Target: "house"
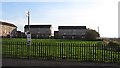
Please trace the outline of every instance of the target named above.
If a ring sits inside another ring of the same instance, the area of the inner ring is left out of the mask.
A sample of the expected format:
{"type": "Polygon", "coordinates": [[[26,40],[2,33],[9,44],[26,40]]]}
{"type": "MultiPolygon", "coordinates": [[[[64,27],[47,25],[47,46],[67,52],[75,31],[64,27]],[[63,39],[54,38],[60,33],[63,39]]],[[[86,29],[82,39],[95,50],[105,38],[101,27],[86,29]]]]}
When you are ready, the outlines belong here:
{"type": "Polygon", "coordinates": [[[24,32],[18,31],[16,33],[16,37],[19,38],[25,38],[26,37],[24,32]]]}
{"type": "Polygon", "coordinates": [[[56,31],[54,32],[54,36],[59,38],[62,39],[80,39],[85,38],[86,30],[87,32],[86,26],[58,26],[58,31],[56,31]]]}
{"type": "MultiPolygon", "coordinates": [[[[51,25],[30,25],[30,29],[31,37],[34,38],[47,38],[51,37],[51,25]]],[[[25,25],[24,30],[24,32],[27,32],[28,30],[28,25],[25,25]]]]}
{"type": "Polygon", "coordinates": [[[59,31],[54,31],[54,38],[57,39],[59,35],[58,36],[59,31]]]}
{"type": "Polygon", "coordinates": [[[8,22],[2,21],[0,21],[0,37],[15,37],[16,36],[17,26],[15,26],[15,25],[8,22]]]}

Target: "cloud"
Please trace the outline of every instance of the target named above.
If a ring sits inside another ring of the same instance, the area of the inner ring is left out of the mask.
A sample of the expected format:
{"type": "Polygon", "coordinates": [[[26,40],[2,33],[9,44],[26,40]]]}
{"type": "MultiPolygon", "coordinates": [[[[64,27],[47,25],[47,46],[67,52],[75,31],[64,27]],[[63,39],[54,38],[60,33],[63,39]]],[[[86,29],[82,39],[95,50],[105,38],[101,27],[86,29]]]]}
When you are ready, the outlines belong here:
{"type": "MultiPolygon", "coordinates": [[[[113,37],[117,37],[118,33],[118,29],[117,24],[118,26],[118,20],[117,16],[118,14],[118,10],[117,5],[118,7],[118,1],[120,0],[78,0],[82,2],[78,3],[79,2],[74,3],[66,3],[67,5],[52,6],[51,8],[51,6],[43,7],[41,11],[41,8],[38,8],[36,13],[32,15],[31,20],[31,24],[51,24],[53,26],[53,30],[57,30],[58,26],[66,25],[67,26],[72,25],[77,26],[75,25],[80,26],[82,26],[83,25],[89,27],[87,28],[91,28],[97,30],[98,25],[100,28],[100,32],[101,36],[113,37]]],[[[19,30],[23,30],[23,26],[28,23],[25,22],[27,22],[25,18],[19,18],[21,17],[14,19],[15,24],[17,25],[19,30]]]]}
{"type": "Polygon", "coordinates": [[[106,0],[105,2],[101,1],[99,4],[99,1],[97,6],[96,4],[96,7],[85,9],[79,9],[79,7],[74,9],[75,8],[67,9],[58,9],[52,10],[48,12],[48,18],[49,16],[48,21],[49,19],[53,21],[54,24],[59,25],[77,25],[82,26],[80,25],[85,25],[90,28],[97,30],[98,25],[100,28],[100,30],[101,36],[105,36],[110,37],[110,36],[115,37],[117,37],[118,32],[116,31],[118,31],[117,24],[118,26],[117,14],[118,16],[117,11],[117,2],[112,1],[112,0],[110,1],[106,0]],[[111,30],[113,30],[112,33],[111,35],[111,30]]]}

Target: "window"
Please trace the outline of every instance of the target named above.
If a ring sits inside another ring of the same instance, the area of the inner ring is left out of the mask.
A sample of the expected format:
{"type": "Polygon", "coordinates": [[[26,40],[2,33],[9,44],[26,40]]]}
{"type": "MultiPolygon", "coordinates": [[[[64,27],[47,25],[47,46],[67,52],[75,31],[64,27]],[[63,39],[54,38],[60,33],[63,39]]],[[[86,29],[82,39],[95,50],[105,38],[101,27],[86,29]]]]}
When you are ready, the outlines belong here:
{"type": "Polygon", "coordinates": [[[4,34],[5,33],[8,31],[4,30],[4,34]]]}
{"type": "Polygon", "coordinates": [[[65,39],[65,36],[63,36],[63,39],[65,39]]]}
{"type": "Polygon", "coordinates": [[[65,35],[66,35],[66,33],[62,33],[65,35]]]}
{"type": "Polygon", "coordinates": [[[35,36],[38,38],[38,35],[35,36]]]}
{"type": "Polygon", "coordinates": [[[76,37],[72,36],[72,40],[73,39],[76,37]]]}
{"type": "Polygon", "coordinates": [[[77,33],[72,33],[72,35],[75,35],[77,33]]]}
{"type": "Polygon", "coordinates": [[[75,31],[76,33],[76,30],[72,30],[75,31]]]}

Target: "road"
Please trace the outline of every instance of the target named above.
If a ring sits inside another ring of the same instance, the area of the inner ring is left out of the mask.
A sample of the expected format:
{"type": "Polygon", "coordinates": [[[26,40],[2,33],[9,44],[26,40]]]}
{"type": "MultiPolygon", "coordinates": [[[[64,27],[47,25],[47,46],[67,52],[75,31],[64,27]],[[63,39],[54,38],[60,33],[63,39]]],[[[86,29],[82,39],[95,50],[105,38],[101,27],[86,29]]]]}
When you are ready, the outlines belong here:
{"type": "Polygon", "coordinates": [[[10,67],[13,66],[11,67],[16,67],[17,66],[22,67],[22,68],[26,66],[27,67],[28,66],[28,68],[29,68],[29,66],[36,66],[34,67],[45,66],[43,67],[48,66],[53,66],[51,67],[60,66],[64,66],[64,67],[68,66],[72,67],[76,66],[82,68],[91,68],[89,67],[97,68],[95,67],[104,68],[102,67],[109,68],[120,68],[120,65],[119,64],[107,63],[95,63],[91,62],[93,63],[85,62],[75,62],[71,61],[73,62],[63,60],[59,61],[48,60],[44,60],[38,59],[40,60],[36,59],[29,59],[31,60],[25,59],[16,59],[4,58],[6,59],[2,59],[2,66],[4,67],[8,67],[6,66],[10,67]]]}

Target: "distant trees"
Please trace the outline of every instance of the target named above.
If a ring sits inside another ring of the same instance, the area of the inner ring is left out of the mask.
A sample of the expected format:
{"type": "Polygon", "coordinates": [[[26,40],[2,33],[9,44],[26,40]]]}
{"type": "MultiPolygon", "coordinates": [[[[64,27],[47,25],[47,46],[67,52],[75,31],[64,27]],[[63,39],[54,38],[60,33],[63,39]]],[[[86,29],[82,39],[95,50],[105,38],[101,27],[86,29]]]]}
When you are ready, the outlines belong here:
{"type": "Polygon", "coordinates": [[[97,31],[93,30],[90,30],[90,29],[86,32],[85,39],[86,40],[97,40],[98,37],[100,37],[99,33],[97,31]]]}

